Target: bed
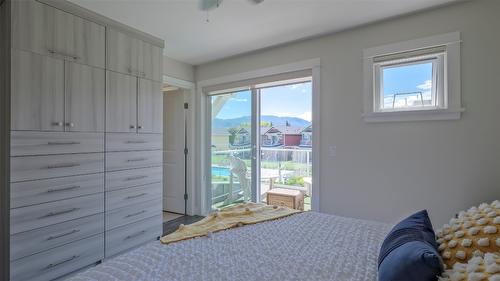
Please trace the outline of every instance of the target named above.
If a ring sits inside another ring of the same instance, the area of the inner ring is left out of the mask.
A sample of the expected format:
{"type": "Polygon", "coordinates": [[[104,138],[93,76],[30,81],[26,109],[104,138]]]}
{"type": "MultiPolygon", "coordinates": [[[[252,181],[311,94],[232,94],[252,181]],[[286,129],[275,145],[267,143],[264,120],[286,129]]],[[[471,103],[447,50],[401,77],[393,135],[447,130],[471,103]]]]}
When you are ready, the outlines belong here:
{"type": "Polygon", "coordinates": [[[305,212],[280,219],[236,228],[215,233],[207,237],[202,237],[165,245],[156,240],[134,250],[106,261],[99,265],[70,278],[71,281],[109,281],[118,280],[122,281],[211,280],[322,280],[349,281],[368,281],[377,280],[377,260],[380,246],[390,229],[390,225],[377,222],[354,219],[312,212],[305,212]]]}

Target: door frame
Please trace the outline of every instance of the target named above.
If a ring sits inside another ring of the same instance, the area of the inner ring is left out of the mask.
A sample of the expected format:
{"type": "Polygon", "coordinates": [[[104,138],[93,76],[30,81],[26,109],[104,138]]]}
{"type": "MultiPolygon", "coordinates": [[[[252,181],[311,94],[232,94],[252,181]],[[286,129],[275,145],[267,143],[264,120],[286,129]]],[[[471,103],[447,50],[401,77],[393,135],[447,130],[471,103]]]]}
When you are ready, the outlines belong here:
{"type": "Polygon", "coordinates": [[[196,129],[200,137],[196,139],[197,154],[196,187],[196,191],[200,196],[200,215],[207,215],[210,210],[207,199],[210,193],[206,191],[210,186],[210,175],[208,167],[210,167],[210,136],[211,132],[210,119],[206,116],[211,116],[210,111],[210,96],[203,92],[203,88],[211,86],[268,76],[303,70],[312,70],[312,121],[315,129],[313,129],[312,168],[313,172],[312,178],[313,182],[312,189],[311,207],[313,211],[320,212],[320,188],[321,184],[320,177],[320,134],[321,130],[320,113],[320,97],[321,93],[320,84],[320,76],[321,64],[319,58],[307,60],[266,68],[199,81],[196,84],[196,105],[197,120],[196,129]]]}
{"type": "Polygon", "coordinates": [[[196,86],[194,82],[188,81],[165,75],[163,75],[163,80],[162,82],[182,89],[189,93],[187,99],[189,106],[187,110],[187,114],[188,124],[187,122],[188,132],[187,145],[188,151],[187,164],[188,170],[186,171],[187,175],[187,188],[188,192],[187,209],[187,215],[195,215],[200,213],[199,209],[199,196],[195,189],[196,181],[196,167],[195,162],[196,158],[195,139],[197,139],[196,135],[196,101],[195,97],[196,91],[196,86]]]}

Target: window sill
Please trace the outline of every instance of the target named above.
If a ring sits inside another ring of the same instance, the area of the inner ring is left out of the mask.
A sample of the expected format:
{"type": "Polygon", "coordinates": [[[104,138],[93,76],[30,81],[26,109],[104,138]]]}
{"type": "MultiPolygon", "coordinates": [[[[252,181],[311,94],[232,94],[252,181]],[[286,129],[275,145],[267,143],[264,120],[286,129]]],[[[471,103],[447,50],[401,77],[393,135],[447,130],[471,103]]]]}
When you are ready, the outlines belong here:
{"type": "Polygon", "coordinates": [[[457,120],[461,118],[461,113],[465,111],[464,107],[457,109],[445,109],[423,110],[404,111],[382,112],[378,112],[364,113],[362,116],[365,122],[369,123],[392,122],[400,122],[419,121],[442,120],[457,120]]]}

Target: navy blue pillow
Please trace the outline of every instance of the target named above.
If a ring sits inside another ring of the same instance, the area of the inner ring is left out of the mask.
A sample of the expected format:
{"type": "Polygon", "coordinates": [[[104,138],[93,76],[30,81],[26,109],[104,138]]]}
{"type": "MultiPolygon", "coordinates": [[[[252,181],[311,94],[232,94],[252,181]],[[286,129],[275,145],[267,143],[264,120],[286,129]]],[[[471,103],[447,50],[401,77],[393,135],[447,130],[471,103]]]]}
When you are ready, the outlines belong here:
{"type": "Polygon", "coordinates": [[[379,281],[435,281],[441,273],[443,269],[442,262],[437,250],[437,244],[435,240],[435,235],[426,209],[412,215],[398,223],[387,236],[382,245],[379,256],[379,281]]]}

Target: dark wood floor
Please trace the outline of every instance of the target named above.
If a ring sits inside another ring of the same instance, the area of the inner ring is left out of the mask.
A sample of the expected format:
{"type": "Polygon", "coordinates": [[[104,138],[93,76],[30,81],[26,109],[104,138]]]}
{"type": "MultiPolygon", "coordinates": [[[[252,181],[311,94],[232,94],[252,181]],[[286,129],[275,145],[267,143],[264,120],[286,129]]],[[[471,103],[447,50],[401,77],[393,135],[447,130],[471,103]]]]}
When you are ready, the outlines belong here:
{"type": "Polygon", "coordinates": [[[163,223],[163,235],[166,235],[171,233],[177,230],[180,224],[184,224],[185,225],[193,223],[198,221],[204,218],[205,217],[199,216],[183,216],[173,220],[163,223]]]}

